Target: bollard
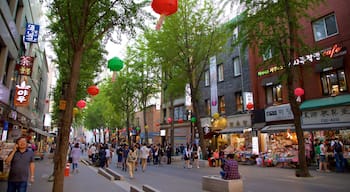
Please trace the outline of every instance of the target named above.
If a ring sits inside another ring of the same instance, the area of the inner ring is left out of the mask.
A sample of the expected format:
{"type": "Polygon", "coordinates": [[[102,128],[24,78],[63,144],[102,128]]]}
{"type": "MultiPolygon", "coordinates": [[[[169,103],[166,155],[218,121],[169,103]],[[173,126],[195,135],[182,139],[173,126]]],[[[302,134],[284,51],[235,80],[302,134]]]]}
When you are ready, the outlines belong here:
{"type": "Polygon", "coordinates": [[[65,169],[64,176],[69,176],[70,172],[70,163],[67,163],[65,169]]]}

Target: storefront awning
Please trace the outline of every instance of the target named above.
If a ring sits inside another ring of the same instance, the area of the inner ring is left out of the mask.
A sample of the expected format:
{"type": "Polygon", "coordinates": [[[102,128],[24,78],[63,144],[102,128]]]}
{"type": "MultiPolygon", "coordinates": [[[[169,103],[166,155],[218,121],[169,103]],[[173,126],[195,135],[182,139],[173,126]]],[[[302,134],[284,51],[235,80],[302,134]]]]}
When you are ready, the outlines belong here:
{"type": "Polygon", "coordinates": [[[49,137],[56,137],[56,135],[52,134],[49,133],[41,129],[37,128],[31,128],[32,130],[42,135],[49,137]]]}
{"type": "Polygon", "coordinates": [[[347,95],[340,95],[332,97],[321,98],[319,99],[307,100],[301,103],[300,107],[301,110],[306,110],[318,108],[333,106],[350,105],[350,94],[345,94],[347,95]]]}
{"type": "Polygon", "coordinates": [[[223,134],[239,133],[244,133],[242,132],[246,129],[248,129],[248,127],[229,127],[231,128],[226,128],[218,132],[218,133],[223,134]]]}
{"type": "Polygon", "coordinates": [[[336,123],[320,124],[316,124],[302,125],[302,129],[306,131],[309,130],[333,130],[346,129],[350,129],[350,122],[345,122],[341,123],[336,123]]]}
{"type": "Polygon", "coordinates": [[[280,124],[278,125],[271,125],[265,126],[262,130],[261,128],[261,132],[265,133],[280,132],[288,130],[288,129],[293,130],[295,129],[294,124],[280,124]]]}

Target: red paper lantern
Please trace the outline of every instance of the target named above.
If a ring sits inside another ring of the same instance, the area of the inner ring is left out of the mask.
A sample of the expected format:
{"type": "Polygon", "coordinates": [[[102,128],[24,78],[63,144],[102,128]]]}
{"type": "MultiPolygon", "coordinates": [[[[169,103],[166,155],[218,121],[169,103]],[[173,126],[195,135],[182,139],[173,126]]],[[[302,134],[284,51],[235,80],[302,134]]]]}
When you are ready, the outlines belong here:
{"type": "Polygon", "coordinates": [[[97,86],[93,85],[91,86],[89,86],[87,90],[87,93],[90,95],[94,96],[98,94],[99,92],[99,88],[97,86]]]}
{"type": "Polygon", "coordinates": [[[85,107],[86,106],[86,102],[83,100],[79,100],[76,105],[77,107],[81,109],[85,107]]]}
{"type": "Polygon", "coordinates": [[[156,126],[160,126],[160,123],[156,123],[156,126]]]}
{"type": "Polygon", "coordinates": [[[153,0],[151,4],[152,9],[157,13],[160,14],[160,17],[158,21],[156,26],[156,30],[159,30],[166,16],[173,14],[177,11],[178,7],[178,1],[176,0],[153,0]]]}
{"type": "Polygon", "coordinates": [[[180,118],[179,120],[178,118],[178,123],[183,123],[184,121],[184,120],[180,118]]]}
{"type": "Polygon", "coordinates": [[[254,104],[250,102],[248,102],[246,106],[248,110],[252,110],[254,108],[254,104]]]}
{"type": "Polygon", "coordinates": [[[304,89],[300,88],[296,88],[294,91],[294,94],[299,97],[303,95],[304,95],[304,89]]]}
{"type": "Polygon", "coordinates": [[[172,118],[170,116],[167,120],[168,123],[171,123],[172,122],[172,118]]]}

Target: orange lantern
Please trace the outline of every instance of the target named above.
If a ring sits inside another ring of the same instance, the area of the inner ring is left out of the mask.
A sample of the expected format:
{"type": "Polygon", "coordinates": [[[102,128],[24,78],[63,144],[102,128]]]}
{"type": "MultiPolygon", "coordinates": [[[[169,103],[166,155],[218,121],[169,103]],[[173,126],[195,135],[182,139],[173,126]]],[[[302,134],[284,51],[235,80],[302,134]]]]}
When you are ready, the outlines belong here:
{"type": "Polygon", "coordinates": [[[99,92],[99,88],[97,86],[93,85],[88,87],[87,92],[89,95],[94,96],[98,94],[99,92]]]}
{"type": "Polygon", "coordinates": [[[86,102],[83,100],[79,100],[76,105],[77,107],[81,109],[85,107],[86,106],[86,102]]]}
{"type": "Polygon", "coordinates": [[[160,30],[160,29],[165,18],[165,16],[167,16],[173,14],[177,11],[178,5],[178,1],[176,0],[153,0],[151,4],[152,9],[157,13],[160,14],[160,17],[158,21],[156,26],[156,30],[160,30]]]}

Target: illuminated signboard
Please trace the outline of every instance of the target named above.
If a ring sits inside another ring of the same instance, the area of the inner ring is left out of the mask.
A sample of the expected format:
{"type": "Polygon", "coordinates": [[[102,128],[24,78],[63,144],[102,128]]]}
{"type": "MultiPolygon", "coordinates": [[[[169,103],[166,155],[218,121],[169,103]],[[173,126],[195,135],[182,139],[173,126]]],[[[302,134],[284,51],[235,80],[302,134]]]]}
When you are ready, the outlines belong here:
{"type": "Polygon", "coordinates": [[[30,94],[31,90],[31,86],[28,85],[27,86],[25,81],[23,81],[20,85],[16,85],[16,90],[14,100],[14,105],[17,106],[28,106],[29,102],[30,94]]]}

